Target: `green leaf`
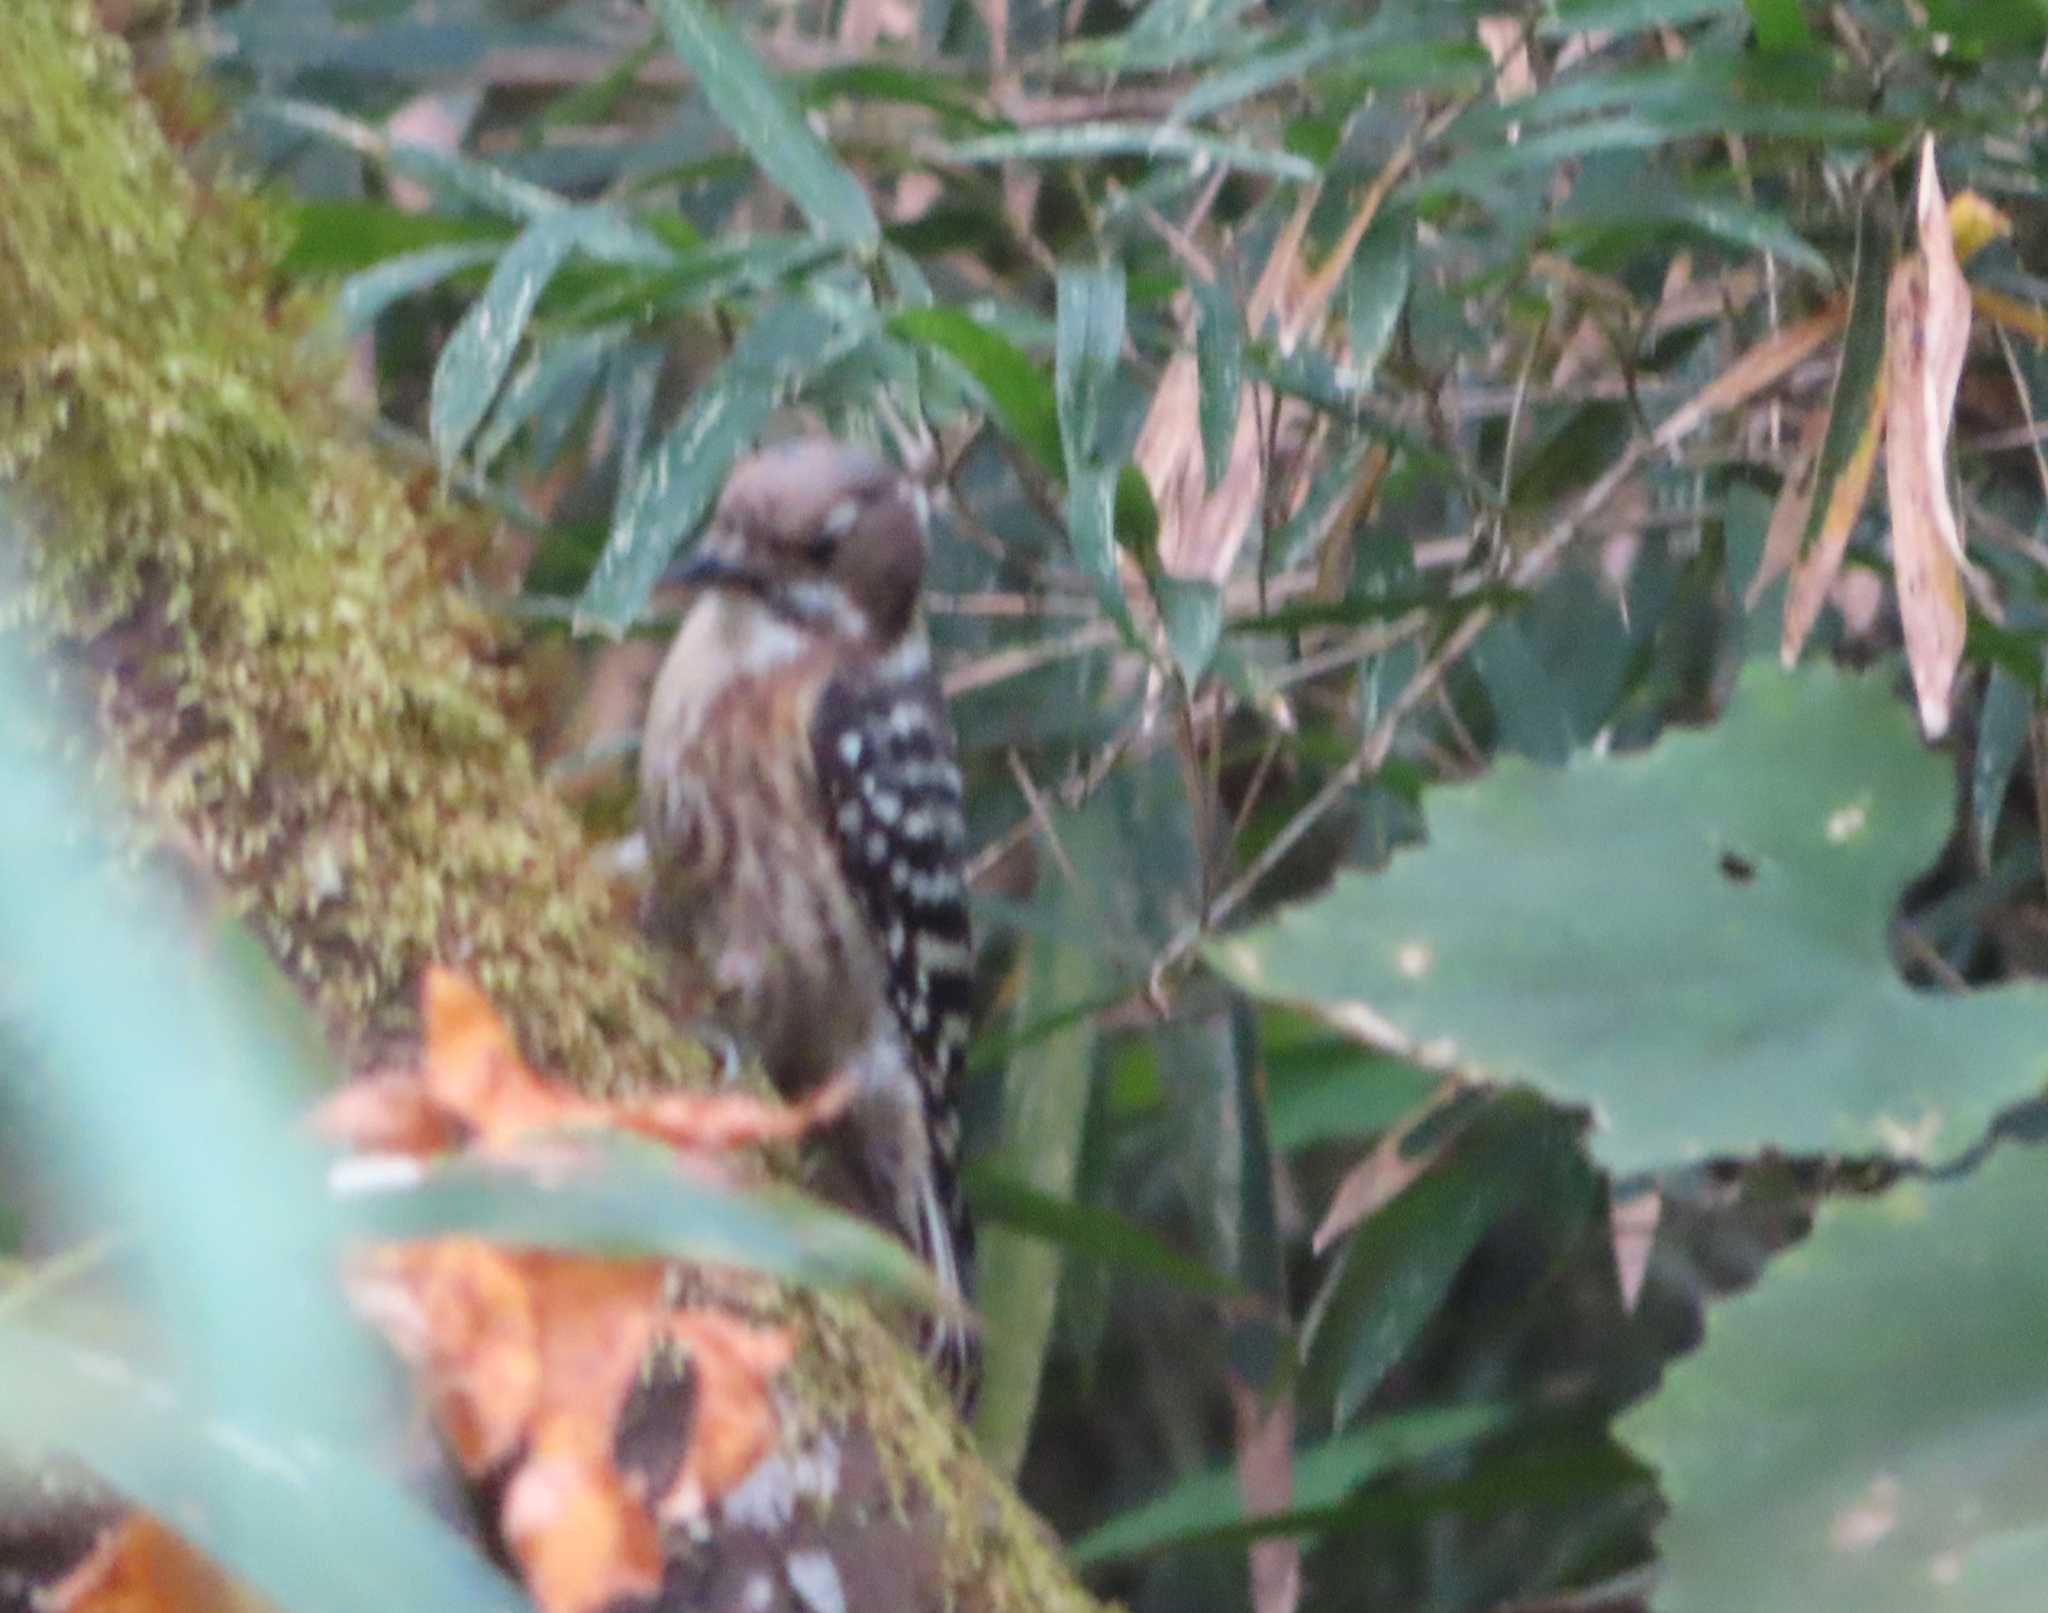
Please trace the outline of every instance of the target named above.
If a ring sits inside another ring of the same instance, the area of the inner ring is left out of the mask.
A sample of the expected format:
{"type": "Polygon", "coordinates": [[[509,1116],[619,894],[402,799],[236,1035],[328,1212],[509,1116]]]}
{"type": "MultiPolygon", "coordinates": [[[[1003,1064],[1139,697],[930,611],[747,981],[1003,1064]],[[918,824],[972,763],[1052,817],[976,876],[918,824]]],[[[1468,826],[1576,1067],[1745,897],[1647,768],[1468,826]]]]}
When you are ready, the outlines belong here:
{"type": "Polygon", "coordinates": [[[1152,578],[1151,589],[1160,613],[1170,653],[1185,685],[1193,690],[1210,666],[1221,636],[1224,604],[1222,589],[1206,579],[1159,574],[1152,578]]]}
{"type": "Polygon", "coordinates": [[[2033,700],[2021,683],[2000,667],[1992,670],[1978,726],[1977,745],[1971,776],[1971,813],[1979,856],[1988,858],[1993,847],[2012,775],[2026,748],[2033,700]]]}
{"type": "Polygon", "coordinates": [[[439,247],[489,244],[502,249],[517,233],[499,219],[429,213],[404,213],[385,203],[336,200],[304,200],[286,210],[294,236],[279,269],[290,277],[363,274],[391,260],[439,247]]]}
{"type": "Polygon", "coordinates": [[[873,333],[865,321],[838,317],[809,302],[794,301],[772,305],[749,327],[719,370],[696,391],[690,404],[648,459],[630,474],[614,516],[611,535],[576,609],[577,621],[618,634],[637,620],[677,545],[709,511],[730,469],[756,440],[775,412],[794,399],[817,373],[851,353],[873,333]]]}
{"type": "MultiPolygon", "coordinates": [[[[1298,1514],[1329,1507],[1374,1476],[1481,1439],[1509,1423],[1512,1413],[1507,1407],[1479,1404],[1411,1411],[1383,1418],[1351,1433],[1297,1453],[1294,1468],[1294,1509],[1266,1521],[1276,1533],[1308,1533],[1298,1514]]],[[[1073,1544],[1073,1559],[1084,1568],[1226,1533],[1234,1535],[1259,1533],[1260,1518],[1246,1516],[1235,1470],[1222,1468],[1183,1480],[1164,1495],[1112,1519],[1073,1544]]]]}
{"type": "Polygon", "coordinates": [[[977,1216],[992,1225],[1057,1245],[1070,1254],[1101,1261],[1124,1271],[1155,1277],[1193,1292],[1221,1298],[1242,1298],[1245,1289],[1229,1276],[1168,1245],[1151,1232],[1111,1210],[1056,1197],[983,1164],[969,1171],[969,1188],[977,1216]]]}
{"type": "Polygon", "coordinates": [[[1301,41],[1276,48],[1239,66],[1203,74],[1170,110],[1175,123],[1190,123],[1280,86],[1298,86],[1311,74],[1327,68],[1342,74],[1346,89],[1433,90],[1449,96],[1483,85],[1492,68],[1483,48],[1470,40],[1379,44],[1380,29],[1371,27],[1313,34],[1301,41]]]}
{"type": "Polygon", "coordinates": [[[1069,162],[1117,157],[1137,157],[1225,168],[1299,182],[1313,181],[1318,171],[1313,163],[1291,153],[1247,146],[1173,124],[1143,125],[1108,123],[1050,125],[939,146],[934,154],[938,160],[971,165],[996,164],[1023,161],[1069,162]]]}
{"type": "Polygon", "coordinates": [[[1789,1153],[1943,1152],[1974,1142],[1997,1111],[2035,1091],[2048,1067],[2048,989],[2031,983],[1953,997],[1915,992],[1898,977],[1887,952],[1887,922],[1903,885],[1935,860],[1951,822],[1949,769],[1923,749],[1885,681],[1820,670],[1796,676],[1752,664],[1724,720],[1706,732],[1671,733],[1649,752],[1618,758],[1577,757],[1561,771],[1505,762],[1479,782],[1430,792],[1428,848],[1399,854],[1381,876],[1342,875],[1327,896],[1285,912],[1275,924],[1211,944],[1209,957],[1246,990],[1340,1016],[1367,1010],[1421,1043],[1447,1043],[1473,1072],[1521,1080],[1597,1116],[1592,1149],[1617,1173],[1773,1148],[1789,1153]]]}
{"type": "Polygon", "coordinates": [[[1051,384],[1041,368],[1006,336],[956,307],[934,307],[905,310],[891,317],[890,329],[900,336],[949,357],[972,377],[1006,434],[1032,457],[1049,476],[1062,477],[1064,467],[1058,413],[1051,384]]]}
{"type": "Polygon", "coordinates": [[[1809,47],[1813,44],[1813,36],[1804,14],[1802,0],[1746,0],[1759,47],[1768,52],[1809,47]]]}
{"type": "Polygon", "coordinates": [[[477,1550],[373,1462],[297,1435],[210,1414],[199,1384],[171,1386],[88,1343],[0,1321],[0,1384],[35,1390],[5,1395],[0,1430],[11,1448],[62,1451],[80,1460],[138,1506],[174,1524],[179,1534],[277,1607],[300,1613],[358,1613],[385,1600],[396,1582],[426,1607],[473,1609],[477,1613],[529,1613],[530,1603],[477,1550]]]}
{"type": "Polygon", "coordinates": [[[1455,1150],[1368,1217],[1347,1239],[1308,1317],[1299,1400],[1307,1408],[1328,1408],[1332,1425],[1341,1428],[1351,1421],[1441,1307],[1455,1277],[1487,1231],[1520,1198],[1533,1173],[1522,1153],[1545,1145],[1545,1129],[1532,1124],[1528,1103],[1496,1102],[1461,1139],[1455,1150]]]}
{"type": "Polygon", "coordinates": [[[667,1151],[638,1137],[578,1137],[563,1140],[575,1150],[570,1162],[538,1179],[529,1165],[472,1154],[434,1164],[417,1176],[393,1182],[380,1177],[350,1183],[343,1203],[359,1236],[395,1242],[464,1234],[510,1245],[635,1258],[663,1258],[746,1269],[810,1286],[865,1285],[905,1298],[929,1303],[935,1291],[925,1270],[897,1240],[820,1201],[778,1184],[746,1187],[697,1179],[681,1170],[667,1151]]]}
{"type": "Polygon", "coordinates": [[[880,240],[880,227],[863,187],[810,128],[787,91],[734,29],[698,0],[653,0],[653,10],[678,54],[695,75],[713,111],[771,179],[790,197],[820,235],[863,253],[872,252],[880,240]]]}
{"type": "Polygon", "coordinates": [[[394,258],[351,277],[339,290],[334,305],[335,318],[346,333],[358,333],[373,323],[394,303],[438,284],[456,274],[497,259],[504,249],[496,242],[473,242],[432,247],[394,258]]]}
{"type": "Polygon", "coordinates": [[[1413,219],[1399,213],[1383,212],[1368,229],[1346,274],[1344,289],[1347,330],[1350,351],[1346,367],[1348,385],[1357,390],[1368,390],[1395,331],[1410,290],[1414,252],[1413,219]]]}
{"type": "Polygon", "coordinates": [[[1125,328],[1125,281],[1121,267],[1062,267],[1057,278],[1054,388],[1060,441],[1069,492],[1067,507],[1069,538],[1082,569],[1096,585],[1098,595],[1121,623],[1129,624],[1117,562],[1114,510],[1121,464],[1103,450],[1107,400],[1118,369],[1125,328]]]}
{"type": "Polygon", "coordinates": [[[1676,27],[1708,17],[1736,14],[1742,7],[1742,0],[1554,0],[1538,31],[1551,36],[1599,30],[1636,31],[1657,27],[1676,27]]]}
{"type": "MultiPolygon", "coordinates": [[[[429,405],[429,434],[444,470],[459,457],[483,419],[504,380],[543,290],[573,251],[590,250],[615,262],[637,251],[631,243],[638,233],[608,210],[576,208],[550,214],[533,222],[501,255],[486,288],[451,335],[435,367],[429,405]]],[[[643,265],[669,263],[668,251],[650,238],[640,237],[647,247],[643,265]]]]}
{"type": "Polygon", "coordinates": [[[2048,1268],[2040,1257],[2040,1229],[2048,1217],[2048,1163],[2038,1148],[2007,1145],[1962,1179],[1906,1182],[1875,1199],[1830,1199],[1808,1241],[1774,1261],[1755,1290],[1713,1307],[1702,1348],[1670,1367],[1659,1393],[1620,1420],[1618,1434],[1659,1467],[1669,1514],[1659,1528],[1658,1613],[1719,1613],[1728,1608],[1855,1608],[1861,1613],[2004,1613],[2038,1604],[2048,1570],[2048,1441],[2041,1436],[2048,1397],[2048,1268]]]}
{"type": "Polygon", "coordinates": [[[1213,492],[1228,469],[1240,412],[1244,371],[1244,338],[1242,319],[1235,297],[1221,279],[1196,278],[1190,282],[1196,305],[1196,355],[1198,378],[1198,422],[1204,457],[1206,488],[1213,492]]]}
{"type": "Polygon", "coordinates": [[[1811,507],[1801,549],[1813,544],[1826,518],[1835,486],[1860,442],[1869,419],[1885,347],[1885,312],[1891,269],[1891,247],[1881,227],[1866,214],[1859,217],[1851,301],[1838,371],[1831,398],[1829,419],[1815,471],[1811,507]]]}
{"type": "Polygon", "coordinates": [[[621,327],[577,334],[542,346],[505,388],[487,426],[477,436],[473,460],[481,468],[489,468],[502,454],[520,430],[542,412],[574,403],[578,408],[598,382],[607,360],[627,341],[628,333],[621,327]]]}
{"type": "MultiPolygon", "coordinates": [[[[1061,1245],[1016,1232],[999,1231],[982,1242],[978,1295],[983,1314],[984,1381],[974,1423],[976,1441],[992,1468],[1011,1475],[1021,1467],[1031,1429],[1062,1282],[1064,1260],[1061,1245]]],[[[1003,1085],[1003,1119],[997,1169],[1047,1200],[1072,1201],[1084,1136],[1098,1032],[1095,1014],[1070,1019],[1057,1032],[1031,1041],[1011,1056],[1003,1085]]],[[[1090,950],[1056,939],[1036,939],[1030,944],[1014,1016],[1019,1027],[1031,1026],[1087,995],[1098,982],[1098,962],[1090,950]]],[[[1083,857],[1101,836],[1076,820],[1083,857]]]]}

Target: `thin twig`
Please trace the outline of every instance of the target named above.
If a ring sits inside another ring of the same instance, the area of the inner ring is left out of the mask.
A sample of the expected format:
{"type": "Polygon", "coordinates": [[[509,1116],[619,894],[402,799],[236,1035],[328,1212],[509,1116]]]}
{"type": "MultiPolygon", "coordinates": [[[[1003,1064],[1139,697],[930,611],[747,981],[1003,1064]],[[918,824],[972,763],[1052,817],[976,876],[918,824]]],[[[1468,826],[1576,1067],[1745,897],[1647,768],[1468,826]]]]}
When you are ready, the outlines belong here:
{"type": "Polygon", "coordinates": [[[1433,689],[1435,685],[1493,619],[1492,607],[1480,606],[1460,622],[1393,701],[1362,744],[1198,919],[1177,933],[1154,965],[1150,975],[1156,986],[1166,972],[1177,966],[1211,929],[1227,920],[1313,827],[1365,777],[1382,765],[1403,720],[1433,689]]]}

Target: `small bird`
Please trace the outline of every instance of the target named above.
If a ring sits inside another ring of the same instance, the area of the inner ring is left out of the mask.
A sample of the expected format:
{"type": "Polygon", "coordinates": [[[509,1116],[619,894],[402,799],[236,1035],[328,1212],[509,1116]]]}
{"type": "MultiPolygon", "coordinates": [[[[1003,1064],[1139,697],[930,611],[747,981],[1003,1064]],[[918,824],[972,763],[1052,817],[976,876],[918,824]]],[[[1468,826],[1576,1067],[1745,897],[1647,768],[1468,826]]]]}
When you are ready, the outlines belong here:
{"type": "Polygon", "coordinates": [[[704,534],[674,579],[699,589],[654,684],[641,751],[641,816],[653,876],[646,913],[651,934],[681,951],[712,1000],[712,1018],[758,1056],[777,1088],[794,1097],[844,1072],[856,1087],[838,1164],[854,1206],[903,1236],[961,1308],[925,1323],[926,1352],[963,1407],[978,1387],[978,1345],[962,1316],[971,1289],[973,1230],[958,1177],[958,1086],[970,1028],[972,955],[963,870],[962,788],[950,722],[934,671],[920,605],[928,542],[925,491],[873,455],[827,438],[805,438],[765,449],[735,468],[704,534]]]}

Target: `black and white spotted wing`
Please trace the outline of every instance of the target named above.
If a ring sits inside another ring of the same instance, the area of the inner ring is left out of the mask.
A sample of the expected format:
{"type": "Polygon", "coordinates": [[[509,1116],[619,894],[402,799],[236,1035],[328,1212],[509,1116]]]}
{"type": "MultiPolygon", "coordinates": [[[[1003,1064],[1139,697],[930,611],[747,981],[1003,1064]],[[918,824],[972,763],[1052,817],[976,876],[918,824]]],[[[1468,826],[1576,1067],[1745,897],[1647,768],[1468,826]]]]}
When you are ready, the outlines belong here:
{"type": "Polygon", "coordinates": [[[961,783],[942,695],[930,669],[892,679],[865,668],[840,674],[823,691],[813,720],[812,741],[826,811],[843,867],[886,964],[890,1004],[916,1061],[937,1160],[950,1175],[958,1147],[957,1086],[970,1028],[973,961],[963,873],[964,826],[961,783]]]}

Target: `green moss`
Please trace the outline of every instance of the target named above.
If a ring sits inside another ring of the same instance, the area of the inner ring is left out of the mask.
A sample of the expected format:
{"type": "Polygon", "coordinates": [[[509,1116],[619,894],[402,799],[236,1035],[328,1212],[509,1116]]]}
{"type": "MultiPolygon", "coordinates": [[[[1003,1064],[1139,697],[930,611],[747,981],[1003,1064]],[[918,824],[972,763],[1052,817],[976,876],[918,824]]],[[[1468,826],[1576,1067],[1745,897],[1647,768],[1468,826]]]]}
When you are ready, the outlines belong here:
{"type": "MultiPolygon", "coordinates": [[[[363,1057],[409,1027],[418,970],[434,959],[466,969],[500,1005],[535,1063],[593,1089],[702,1077],[703,1059],[669,1025],[644,951],[617,927],[574,820],[543,788],[507,713],[514,693],[494,666],[495,628],[447,586],[466,519],[413,494],[361,445],[359,426],[336,403],[337,362],[318,356],[313,310],[275,297],[272,268],[283,245],[273,214],[227,182],[197,180],[169,148],[158,113],[180,128],[204,99],[168,73],[138,92],[123,47],[99,31],[86,0],[0,0],[0,474],[41,535],[6,619],[27,622],[94,682],[112,779],[163,841],[196,862],[281,962],[346,1058],[363,1057]]],[[[806,1325],[809,1416],[871,1428],[894,1483],[939,1501],[956,1604],[990,1609],[1088,1607],[1015,1497],[972,1458],[956,1425],[936,1415],[874,1318],[847,1299],[796,1299],[806,1325]]]]}
{"type": "Polygon", "coordinates": [[[31,0],[0,17],[0,189],[10,200],[0,240],[0,474],[48,511],[51,539],[30,559],[29,610],[38,627],[84,651],[124,783],[146,818],[177,829],[292,974],[344,1048],[406,1023],[419,966],[436,958],[467,968],[503,1005],[536,1061],[596,1088],[686,1076],[700,1061],[668,1030],[645,958],[616,928],[571,818],[537,786],[530,759],[502,713],[509,692],[478,654],[493,629],[443,585],[441,556],[403,488],[367,453],[334,402],[335,361],[317,356],[309,311],[270,298],[271,265],[282,245],[270,213],[249,197],[187,175],[129,84],[121,48],[93,30],[86,8],[31,0]]]}

